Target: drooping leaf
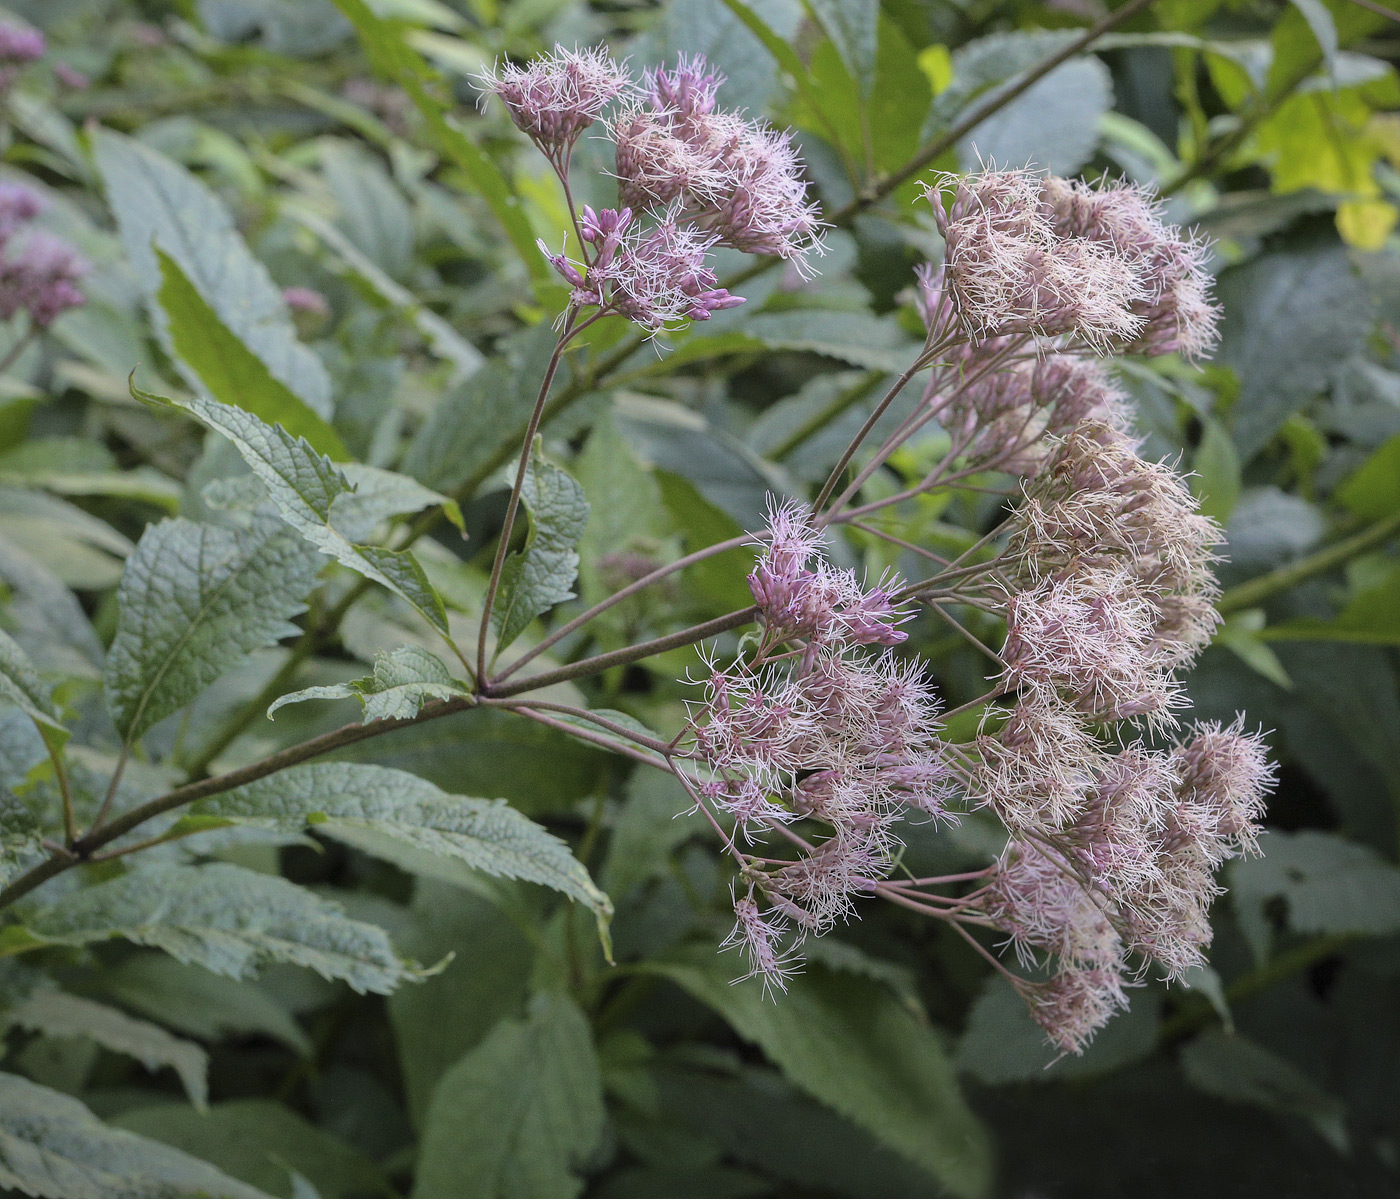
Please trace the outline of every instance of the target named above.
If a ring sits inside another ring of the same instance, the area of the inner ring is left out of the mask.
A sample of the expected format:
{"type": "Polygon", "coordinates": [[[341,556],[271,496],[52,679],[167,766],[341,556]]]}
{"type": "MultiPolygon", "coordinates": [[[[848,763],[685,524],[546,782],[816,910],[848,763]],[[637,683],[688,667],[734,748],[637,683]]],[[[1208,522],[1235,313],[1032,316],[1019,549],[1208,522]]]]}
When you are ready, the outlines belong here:
{"type": "Polygon", "coordinates": [[[279,1103],[259,1098],[215,1103],[207,1114],[200,1115],[181,1105],[164,1103],[123,1112],[114,1122],[122,1128],[205,1159],[230,1175],[271,1194],[294,1199],[292,1175],[299,1174],[313,1186],[320,1199],[358,1199],[395,1194],[380,1168],[368,1156],[279,1103]]]}
{"type": "Polygon", "coordinates": [[[332,410],[330,380],[319,358],[298,340],[284,299],[264,266],[247,249],[222,201],[183,167],[140,142],[103,129],[94,139],[97,163],[130,260],[151,305],[153,323],[167,350],[178,355],[164,311],[155,301],[163,282],[155,247],[167,253],[226,329],[263,364],[269,373],[317,416],[328,420],[332,410]]]}
{"type": "Polygon", "coordinates": [[[565,844],[501,800],[484,800],[450,795],[415,775],[384,767],[351,763],[317,763],[300,765],[195,804],[191,812],[296,833],[306,826],[415,873],[472,886],[471,871],[546,885],[593,909],[604,927],[612,906],[565,844]]]}
{"type": "Polygon", "coordinates": [[[78,1100],[10,1073],[0,1073],[0,1185],[40,1199],[203,1199],[270,1199],[267,1193],[227,1176],[215,1167],[161,1143],[103,1124],[78,1100]]]}
{"type": "Polygon", "coordinates": [[[537,615],[574,596],[573,586],[578,574],[579,556],[577,548],[589,519],[589,504],[580,485],[568,473],[536,456],[527,467],[521,496],[529,518],[529,529],[523,550],[508,558],[502,571],[500,591],[491,617],[497,630],[497,650],[503,649],[515,640],[537,615]]]}
{"type": "Polygon", "coordinates": [[[350,456],[338,434],[320,414],[292,392],[244,342],[228,327],[175,260],[158,245],[155,252],[162,281],[156,298],[167,319],[171,347],[214,398],[249,411],[270,423],[281,424],[290,434],[304,438],[314,449],[338,461],[350,456]]]}
{"type": "Polygon", "coordinates": [[[185,705],[217,678],[246,659],[251,652],[298,632],[289,619],[305,610],[305,598],[323,561],[291,530],[271,519],[261,520],[246,530],[204,525],[178,518],[147,527],[135,552],[128,558],[118,593],[118,624],[105,669],[107,703],[120,735],[133,741],[161,719],[185,705]]]}
{"type": "Polygon", "coordinates": [[[104,994],[125,1006],[196,1038],[215,1042],[231,1034],[259,1033],[278,1040],[302,1055],[310,1055],[312,1045],[286,1008],[255,982],[230,979],[158,953],[142,953],[103,970],[98,981],[104,994]]]}
{"type": "Polygon", "coordinates": [[[505,1019],[443,1077],[434,1095],[424,1130],[413,1199],[573,1199],[583,1186],[572,1170],[593,1150],[601,1134],[604,1117],[601,1082],[589,1024],[573,1002],[563,995],[540,995],[525,1020],[505,1019]]]}
{"type": "Polygon", "coordinates": [[[1341,1153],[1348,1152],[1345,1105],[1291,1063],[1246,1038],[1213,1029],[1197,1037],[1181,1051],[1181,1066],[1188,1080],[1202,1092],[1233,1102],[1251,1104],[1272,1112],[1299,1117],[1311,1125],[1319,1135],[1341,1153]]]}
{"type": "Polygon", "coordinates": [[[163,950],[184,963],[194,963],[231,978],[247,978],[269,963],[285,962],[311,969],[327,978],[345,980],[354,990],[387,993],[412,975],[409,967],[398,958],[382,928],[348,918],[337,905],[283,879],[220,862],[201,866],[165,865],[130,873],[63,896],[51,905],[26,912],[23,924],[9,927],[0,937],[0,953],[45,944],[81,945],[117,937],[163,950]]]}
{"type": "Polygon", "coordinates": [[[207,1076],[208,1058],[204,1050],[194,1043],[175,1036],[154,1024],[134,1018],[106,1005],[61,991],[43,990],[4,1013],[2,1018],[12,1024],[53,1037],[87,1037],[108,1050],[135,1058],[149,1071],[168,1066],[174,1069],[192,1103],[201,1110],[206,1106],[208,1094],[207,1076]]]}
{"type": "Polygon", "coordinates": [[[441,632],[447,632],[446,611],[416,559],[408,552],[354,543],[333,526],[333,505],[337,497],[353,493],[344,474],[303,440],[240,409],[198,396],[188,399],[171,399],[142,391],[132,386],[132,394],[149,403],[188,411],[208,427],[230,439],[265,487],[282,518],[321,552],[401,596],[441,632]]]}
{"type": "Polygon", "coordinates": [[[347,683],[318,686],[281,696],[268,709],[269,718],[282,706],[317,699],[357,698],[362,706],[365,722],[382,719],[405,719],[416,715],[426,702],[468,696],[471,690],[465,684],[453,678],[445,665],[434,654],[410,644],[386,653],[376,653],[373,674],[347,683]]]}
{"type": "Polygon", "coordinates": [[[723,1016],[745,1039],[757,1043],[792,1081],[931,1173],[954,1195],[983,1196],[990,1185],[990,1160],[984,1131],[961,1097],[953,1071],[936,1035],[878,984],[866,978],[813,967],[793,981],[779,1003],[767,1002],[758,983],[731,985],[733,965],[707,948],[680,959],[648,963],[645,968],[668,978],[723,1016]]]}

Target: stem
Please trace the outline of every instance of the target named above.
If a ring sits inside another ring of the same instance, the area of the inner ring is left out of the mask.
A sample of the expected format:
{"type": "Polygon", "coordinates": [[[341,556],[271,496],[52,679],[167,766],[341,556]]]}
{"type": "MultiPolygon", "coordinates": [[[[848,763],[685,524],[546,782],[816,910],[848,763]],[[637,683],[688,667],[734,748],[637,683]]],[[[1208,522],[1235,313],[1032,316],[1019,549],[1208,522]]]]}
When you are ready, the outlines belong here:
{"type": "Polygon", "coordinates": [[[540,426],[549,392],[565,349],[574,336],[599,318],[597,313],[576,326],[577,308],[569,307],[561,334],[552,353],[524,434],[516,474],[498,543],[485,598],[478,637],[476,677],[484,680],[487,670],[486,649],[492,612],[513,527],[519,508],[525,475],[528,468],[534,440],[540,426]]]}
{"type": "Polygon", "coordinates": [[[642,763],[662,769],[669,768],[666,760],[649,755],[637,749],[622,745],[603,736],[564,721],[555,719],[530,707],[521,706],[508,709],[536,722],[578,738],[591,742],[609,750],[632,758],[642,763]]]}
{"type": "Polygon", "coordinates": [[[570,634],[613,606],[670,575],[717,554],[749,544],[753,540],[747,535],[742,535],[695,552],[662,567],[637,580],[575,617],[543,639],[491,680],[494,685],[503,681],[523,666],[570,634]]]}
{"type": "Polygon", "coordinates": [[[938,603],[930,600],[928,605],[933,609],[971,644],[994,661],[1000,663],[1001,661],[998,654],[986,645],[954,618],[938,603]]]}
{"type": "Polygon", "coordinates": [[[486,693],[495,698],[503,698],[603,671],[619,665],[623,665],[673,649],[693,644],[752,621],[759,611],[755,605],[675,633],[611,652],[587,658],[555,670],[532,676],[501,687],[493,687],[486,693]]]}
{"type": "Polygon", "coordinates": [[[0,892],[0,909],[8,906],[49,879],[92,856],[95,851],[116,840],[151,819],[208,796],[222,793],[337,749],[407,726],[419,724],[477,706],[474,696],[428,704],[414,717],[350,724],[271,755],[249,765],[212,778],[191,782],[120,814],[100,828],[94,828],[73,843],[73,860],[51,857],[18,877],[0,892]]]}
{"type": "MultiPolygon", "coordinates": [[[[60,793],[67,848],[71,850],[78,838],[76,819],[71,787],[62,755],[58,747],[52,744],[48,736],[42,736],[45,747],[54,769],[56,780],[60,793]]],[[[40,731],[41,735],[45,732],[41,726],[40,731]]]]}
{"type": "Polygon", "coordinates": [[[1369,527],[1294,562],[1228,589],[1215,606],[1223,615],[1254,607],[1312,577],[1327,573],[1368,550],[1388,540],[1400,530],[1400,509],[1369,527]]]}
{"type": "Polygon", "coordinates": [[[557,712],[586,720],[629,740],[665,755],[670,753],[671,746],[662,740],[645,735],[610,720],[600,714],[584,708],[543,700],[507,701],[485,700],[486,704],[524,713],[533,710],[557,712]]]}

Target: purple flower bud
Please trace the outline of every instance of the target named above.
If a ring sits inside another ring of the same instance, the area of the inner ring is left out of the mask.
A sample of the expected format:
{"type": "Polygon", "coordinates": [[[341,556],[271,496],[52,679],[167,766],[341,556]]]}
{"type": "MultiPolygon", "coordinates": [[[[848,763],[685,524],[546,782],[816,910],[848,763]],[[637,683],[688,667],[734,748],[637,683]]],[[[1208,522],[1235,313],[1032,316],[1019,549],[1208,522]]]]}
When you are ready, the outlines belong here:
{"type": "Polygon", "coordinates": [[[0,63],[15,65],[25,64],[43,57],[47,50],[47,44],[44,35],[38,30],[3,22],[0,26],[0,63]]]}
{"type": "Polygon", "coordinates": [[[295,286],[283,289],[282,296],[289,309],[295,313],[304,313],[321,319],[329,315],[329,305],[327,299],[321,292],[307,287],[295,286]]]}
{"type": "Polygon", "coordinates": [[[6,244],[20,228],[41,213],[45,206],[40,195],[25,185],[13,183],[0,183],[0,249],[6,244]]]}
{"type": "Polygon", "coordinates": [[[61,86],[74,91],[85,91],[91,86],[92,80],[87,74],[65,62],[59,60],[52,65],[55,78],[61,86]]]}

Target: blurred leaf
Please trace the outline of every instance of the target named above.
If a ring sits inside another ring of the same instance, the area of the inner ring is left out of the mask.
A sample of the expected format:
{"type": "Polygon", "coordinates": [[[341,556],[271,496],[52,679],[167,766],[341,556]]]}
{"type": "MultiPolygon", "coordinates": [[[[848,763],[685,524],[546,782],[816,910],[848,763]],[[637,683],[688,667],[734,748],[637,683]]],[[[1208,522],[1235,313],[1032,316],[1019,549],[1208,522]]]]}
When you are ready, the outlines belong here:
{"type": "Polygon", "coordinates": [[[1300,1117],[1309,1123],[1338,1153],[1349,1153],[1345,1106],[1291,1064],[1250,1040],[1215,1029],[1200,1035],[1181,1050],[1181,1066],[1188,1080],[1201,1091],[1228,1101],[1247,1103],[1275,1112],[1300,1117]]]}
{"type": "Polygon", "coordinates": [[[982,163],[1004,169],[1018,169],[1031,164],[1061,175],[1072,175],[1092,157],[1099,140],[1099,120],[1113,105],[1112,79],[1106,66],[1093,56],[1071,60],[1059,66],[1010,103],[986,119],[959,146],[959,157],[964,169],[974,170],[982,163]]]}
{"type": "Polygon", "coordinates": [[[134,553],[127,560],[118,594],[117,630],[106,662],[106,700],[118,732],[129,742],[190,701],[225,672],[246,660],[251,652],[300,631],[289,620],[306,609],[305,598],[323,561],[291,531],[268,518],[247,529],[229,529],[176,518],[148,526],[134,553]]]}
{"type": "Polygon", "coordinates": [[[191,812],[294,833],[306,827],[392,862],[409,872],[473,886],[472,872],[530,881],[553,888],[593,910],[604,927],[612,906],[566,844],[500,800],[482,800],[447,794],[422,778],[385,767],[348,763],[314,763],[294,767],[195,804],[191,812]]]}
{"type": "Polygon", "coordinates": [[[312,969],[327,978],[345,980],[354,990],[387,993],[412,974],[395,954],[383,929],[345,917],[340,907],[282,879],[221,862],[200,866],[164,865],[127,874],[63,896],[49,906],[26,910],[23,923],[0,932],[0,954],[46,944],[82,945],[118,937],[163,950],[182,962],[196,964],[231,978],[246,978],[271,962],[286,962],[312,969]]]}
{"type": "Polygon", "coordinates": [[[1302,497],[1271,485],[1249,488],[1242,491],[1233,508],[1226,527],[1227,545],[1224,555],[1233,567],[1252,572],[1267,570],[1304,554],[1321,540],[1326,527],[1320,511],[1302,497]]]}
{"type": "Polygon", "coordinates": [[[229,1177],[212,1166],[164,1144],[104,1125],[81,1102],[12,1074],[0,1073],[0,1185],[46,1199],[221,1199],[269,1199],[268,1194],[229,1177]]]}
{"type": "Polygon", "coordinates": [[[571,1170],[591,1153],[602,1135],[604,1118],[601,1082],[589,1024],[573,1002],[564,995],[539,995],[525,1021],[505,1019],[442,1078],[434,1095],[423,1134],[413,1199],[572,1199],[582,1188],[571,1170]]]}
{"type": "Polygon", "coordinates": [[[584,447],[574,465],[574,472],[588,500],[588,521],[578,544],[581,590],[585,602],[594,603],[608,596],[617,588],[607,575],[608,565],[629,554],[638,556],[644,561],[655,555],[671,526],[662,499],[661,490],[652,472],[643,467],[636,459],[627,441],[621,436],[609,414],[595,424],[584,447]]]}
{"type": "MultiPolygon", "coordinates": [[[[156,298],[163,285],[158,253],[167,254],[229,334],[263,364],[268,373],[317,417],[330,418],[332,407],[329,377],[319,358],[299,341],[281,293],[260,261],[250,253],[222,202],[187,170],[142,143],[103,129],[94,138],[96,159],[129,258],[150,303],[152,320],[166,350],[179,358],[174,331],[156,298]]],[[[191,332],[186,347],[199,350],[206,369],[220,360],[191,332]]],[[[196,372],[188,381],[197,385],[199,367],[196,372]]]]}
{"type": "Polygon", "coordinates": [[[1238,373],[1242,386],[1234,410],[1234,438],[1244,462],[1252,458],[1280,428],[1284,421],[1321,391],[1349,356],[1364,342],[1372,322],[1371,305],[1346,253],[1335,245],[1278,251],[1223,273],[1218,289],[1225,313],[1220,359],[1238,373]]]}
{"type": "Polygon", "coordinates": [[[62,734],[65,730],[52,700],[49,688],[45,686],[33,664],[20,646],[4,631],[0,629],[0,702],[15,705],[45,730],[50,730],[62,734]]]}
{"type": "Polygon", "coordinates": [[[295,1199],[291,1174],[300,1174],[314,1186],[321,1199],[358,1199],[371,1195],[388,1197],[396,1194],[377,1165],[367,1157],[277,1102],[253,1099],[216,1103],[206,1115],[199,1115],[180,1105],[162,1104],[123,1112],[114,1122],[121,1127],[209,1161],[231,1175],[272,1195],[295,1199]]]}
{"type": "Polygon", "coordinates": [[[33,813],[4,786],[0,783],[0,886],[7,884],[16,873],[25,859],[41,852],[41,828],[33,813]]]}
{"type": "Polygon", "coordinates": [[[868,99],[875,86],[880,6],[877,0],[804,0],[807,8],[817,19],[835,46],[852,79],[856,81],[861,96],[868,99]]]}
{"type": "Polygon", "coordinates": [[[501,571],[500,588],[491,617],[497,632],[496,654],[508,646],[539,616],[561,602],[574,598],[573,586],[578,574],[579,560],[578,546],[589,521],[590,506],[582,487],[569,474],[534,453],[526,469],[520,498],[529,516],[528,534],[523,549],[507,558],[501,571]]]}
{"type": "MultiPolygon", "coordinates": [[[[709,501],[689,479],[665,470],[657,470],[654,474],[669,514],[683,532],[688,554],[734,538],[743,533],[743,529],[732,517],[709,501]]],[[[720,553],[686,568],[682,576],[687,593],[721,613],[748,606],[752,599],[744,579],[752,567],[754,551],[745,547],[720,553]]]]}
{"type": "Polygon", "coordinates": [[[333,526],[333,501],[353,491],[344,474],[303,440],[240,409],[200,397],[173,399],[141,391],[133,386],[133,395],[157,406],[172,407],[189,412],[209,428],[230,439],[261,482],[284,520],[319,550],[405,599],[438,630],[448,632],[445,609],[416,559],[407,551],[395,551],[372,545],[356,545],[333,526]]]}
{"type": "Polygon", "coordinates": [[[190,368],[213,397],[285,428],[290,435],[304,438],[311,447],[337,461],[350,457],[338,434],[326,420],[283,384],[251,350],[224,324],[171,256],[157,246],[155,252],[162,281],[156,298],[166,316],[172,350],[190,368]]]}
{"type": "Polygon", "coordinates": [[[990,1163],[983,1129],[961,1098],[954,1075],[937,1036],[878,984],[861,977],[814,968],[793,980],[779,1002],[767,1002],[756,980],[731,986],[732,965],[707,947],[682,960],[650,962],[643,968],[668,978],[719,1013],[747,1040],[757,1043],[794,1082],[933,1174],[951,1193],[962,1196],[984,1195],[990,1186],[990,1163]]]}
{"type": "Polygon", "coordinates": [[[1288,690],[1293,689],[1293,683],[1276,654],[1262,638],[1265,628],[1265,613],[1260,609],[1252,609],[1231,615],[1216,631],[1214,640],[1235,654],[1253,670],[1278,686],[1288,690]]]}
{"type": "Polygon", "coordinates": [[[115,584],[121,575],[121,561],[132,549],[131,542],[108,524],[67,501],[43,493],[0,487],[0,538],[34,559],[67,586],[80,589],[104,589],[115,584]]]}
{"type": "Polygon", "coordinates": [[[268,717],[284,706],[316,699],[359,699],[365,722],[383,719],[406,719],[416,715],[424,704],[432,700],[445,700],[470,695],[469,687],[453,678],[440,659],[423,649],[410,645],[401,647],[387,654],[377,652],[372,675],[345,683],[313,687],[281,696],[268,708],[268,717]]]}
{"type": "Polygon", "coordinates": [[[44,990],[0,1015],[0,1020],[53,1037],[87,1037],[108,1050],[135,1058],[150,1072],[168,1066],[176,1071],[187,1094],[197,1109],[206,1109],[208,1093],[207,1075],[208,1059],[204,1051],[192,1042],[176,1037],[155,1025],[126,1015],[108,1006],[65,992],[44,990]]]}
{"type": "Polygon", "coordinates": [[[305,1057],[311,1053],[311,1043],[284,1006],[253,982],[233,980],[156,953],[134,955],[118,964],[104,968],[97,980],[104,994],[126,1006],[192,1036],[212,1042],[230,1035],[263,1034],[279,1041],[305,1057]]]}
{"type": "Polygon", "coordinates": [[[1204,421],[1202,436],[1194,458],[1195,476],[1192,481],[1203,514],[1223,523],[1228,519],[1241,494],[1241,468],[1238,454],[1228,433],[1218,420],[1208,418],[1204,421]]]}
{"type": "Polygon", "coordinates": [[[703,819],[677,780],[664,771],[636,771],[629,784],[626,801],[612,829],[607,856],[600,876],[604,885],[620,902],[632,888],[669,871],[669,858],[680,845],[704,829],[703,819]]]}
{"type": "Polygon", "coordinates": [[[1400,510],[1400,434],[1388,440],[1371,454],[1361,466],[1336,489],[1336,497],[1358,516],[1370,519],[1378,519],[1400,510]]]}

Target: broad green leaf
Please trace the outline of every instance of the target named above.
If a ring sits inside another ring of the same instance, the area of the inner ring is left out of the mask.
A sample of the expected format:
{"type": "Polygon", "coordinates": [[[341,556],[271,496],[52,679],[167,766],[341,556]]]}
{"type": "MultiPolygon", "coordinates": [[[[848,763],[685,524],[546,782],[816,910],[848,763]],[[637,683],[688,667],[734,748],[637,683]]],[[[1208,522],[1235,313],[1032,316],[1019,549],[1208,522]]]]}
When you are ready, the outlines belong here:
{"type": "Polygon", "coordinates": [[[245,410],[270,423],[279,424],[291,434],[305,439],[312,448],[338,461],[348,458],[348,451],[332,426],[272,373],[266,364],[229,329],[172,257],[157,245],[155,252],[162,281],[157,298],[167,320],[172,348],[214,398],[245,410]]]}
{"type": "Polygon", "coordinates": [[[99,675],[105,653],[88,617],[75,596],[56,576],[31,555],[0,536],[0,579],[7,590],[6,623],[30,644],[40,670],[91,678],[99,675]]]}
{"type": "Polygon", "coordinates": [[[1245,463],[1253,457],[1291,416],[1316,395],[1364,341],[1372,323],[1371,303],[1345,252],[1334,245],[1273,252],[1222,274],[1218,290],[1225,311],[1219,359],[1236,370],[1242,387],[1233,409],[1235,442],[1245,463]]]}
{"type": "Polygon", "coordinates": [[[983,121],[959,146],[959,157],[964,170],[976,170],[981,163],[1014,170],[1032,164],[1058,174],[1072,175],[1092,157],[1099,140],[1099,121],[1113,106],[1112,80],[1107,68],[1096,57],[1088,56],[1063,63],[1010,103],[983,121]]]}
{"type": "Polygon", "coordinates": [[[389,653],[376,653],[373,675],[345,683],[313,687],[279,697],[268,709],[269,718],[283,706],[309,700],[355,698],[361,702],[365,722],[382,719],[405,719],[416,715],[426,702],[467,696],[471,693],[466,684],[454,679],[440,659],[423,649],[412,645],[401,647],[389,653]]]}
{"type": "Polygon", "coordinates": [[[270,1199],[267,1193],[232,1178],[211,1165],[161,1143],[103,1124],[80,1101],[10,1073],[0,1073],[0,1186],[42,1199],[270,1199]]]}
{"type": "Polygon", "coordinates": [[[51,697],[50,689],[44,684],[29,657],[9,634],[0,629],[0,704],[10,704],[16,706],[45,730],[62,733],[64,727],[51,697]]]}
{"type": "Polygon", "coordinates": [[[980,1196],[989,1190],[991,1165],[985,1133],[959,1092],[954,1073],[936,1034],[878,984],[857,976],[813,967],[792,982],[779,1002],[766,1001],[757,982],[732,986],[733,964],[705,947],[682,959],[647,963],[645,969],[668,978],[722,1015],[744,1039],[758,1044],[792,1081],[934,1175],[955,1196],[980,1196]]]}
{"type": "Polygon", "coordinates": [[[413,1199],[572,1199],[583,1187],[572,1171],[595,1149],[602,1133],[604,1117],[601,1082],[591,1032],[583,1014],[566,995],[537,996],[526,1020],[504,1020],[442,1078],[433,1097],[422,1139],[413,1199]]]}
{"type": "Polygon", "coordinates": [[[379,766],[349,763],[320,763],[297,766],[193,805],[191,812],[294,833],[307,827],[391,862],[412,873],[473,886],[472,871],[546,885],[593,909],[604,929],[612,907],[566,844],[500,800],[483,800],[448,794],[416,775],[379,766]]]}
{"type": "Polygon", "coordinates": [[[573,585],[578,574],[579,556],[577,549],[589,518],[589,504],[580,485],[568,473],[535,455],[527,466],[521,497],[529,518],[529,528],[524,549],[508,558],[502,571],[500,591],[491,616],[497,632],[497,652],[509,645],[526,629],[532,620],[557,604],[574,597],[573,585]]]}
{"type": "Polygon", "coordinates": [[[1349,1152],[1345,1105],[1292,1064],[1246,1038],[1213,1029],[1196,1038],[1182,1049],[1180,1061],[1185,1077],[1201,1091],[1227,1101],[1246,1103],[1277,1113],[1299,1117],[1311,1125],[1339,1153],[1349,1152]]]}
{"type": "Polygon", "coordinates": [[[224,204],[186,169],[145,144],[103,129],[94,138],[96,160],[130,261],[151,306],[153,323],[167,350],[179,357],[165,313],[156,301],[163,281],[156,248],[171,258],[231,335],[265,366],[268,372],[315,414],[327,420],[333,412],[329,376],[317,355],[299,341],[281,293],[261,262],[249,252],[224,204]]]}
{"type": "Polygon", "coordinates": [[[834,45],[863,97],[868,98],[874,89],[880,7],[878,0],[805,0],[806,6],[816,18],[834,45]]]}
{"type": "Polygon", "coordinates": [[[14,1025],[53,1037],[86,1037],[108,1050],[134,1058],[151,1072],[167,1066],[175,1071],[192,1103],[201,1110],[206,1106],[208,1094],[207,1078],[208,1058],[204,1050],[194,1043],[175,1036],[154,1024],[131,1017],[115,1009],[82,997],[55,990],[43,990],[0,1016],[14,1025]]]}
{"type": "Polygon", "coordinates": [[[306,1057],[311,1053],[311,1043],[286,1008],[255,982],[230,979],[158,953],[141,953],[103,969],[97,980],[104,994],[129,1008],[189,1035],[212,1042],[230,1035],[262,1034],[274,1038],[306,1057]]]}
{"type": "Polygon", "coordinates": [[[132,384],[133,396],[155,405],[182,409],[231,441],[267,489],[269,496],[284,520],[316,548],[346,566],[398,594],[440,631],[448,632],[444,607],[416,559],[409,552],[356,544],[333,526],[333,505],[338,496],[352,494],[352,486],[342,472],[325,457],[315,452],[304,440],[237,408],[199,396],[186,399],[173,399],[141,391],[132,384]]]}
{"type": "Polygon", "coordinates": [[[865,313],[815,309],[760,313],[745,317],[738,329],[696,333],[683,342],[676,352],[657,362],[653,351],[649,360],[639,356],[635,363],[656,372],[667,372],[686,362],[764,349],[812,353],[868,369],[902,372],[913,359],[915,348],[894,320],[865,313]]]}
{"type": "Polygon", "coordinates": [[[1400,509],[1400,434],[1389,439],[1373,452],[1367,460],[1337,488],[1336,495],[1354,514],[1371,519],[1380,519],[1400,509]]]}
{"type": "Polygon", "coordinates": [[[997,33],[965,43],[952,56],[953,77],[951,84],[938,95],[925,121],[924,134],[930,138],[942,132],[962,111],[997,86],[1013,84],[1020,75],[1062,48],[1077,35],[1068,30],[997,33]]]}
{"type": "Polygon", "coordinates": [[[197,964],[230,978],[246,978],[274,961],[306,967],[330,979],[342,979],[358,992],[388,993],[413,973],[397,956],[382,928],[347,918],[339,906],[285,880],[224,863],[199,866],[165,865],[131,873],[67,894],[49,906],[27,911],[22,925],[9,927],[0,943],[0,953],[46,944],[82,945],[118,937],[165,951],[182,962],[197,964]]]}
{"type": "MultiPolygon", "coordinates": [[[[690,479],[666,470],[657,470],[655,476],[668,512],[685,537],[685,552],[690,553],[740,536],[744,530],[731,516],[707,499],[690,479]]],[[[712,608],[715,614],[735,610],[749,604],[752,599],[745,581],[753,566],[754,549],[739,547],[699,562],[687,568],[681,576],[685,594],[712,608]]]]}
{"type": "Polygon", "coordinates": [[[1281,898],[1287,905],[1289,927],[1301,933],[1387,935],[1400,931],[1400,870],[1368,847],[1330,833],[1306,830],[1293,833],[1273,831],[1262,842],[1263,857],[1240,860],[1231,869],[1231,899],[1256,956],[1265,957],[1270,939],[1269,925],[1262,909],[1269,899],[1281,898]]]}
{"type": "Polygon", "coordinates": [[[337,528],[354,542],[370,536],[378,524],[392,517],[416,513],[440,504],[445,515],[459,532],[463,531],[463,517],[457,502],[406,475],[358,463],[346,463],[340,469],[354,489],[352,494],[343,497],[335,504],[334,521],[337,528]]]}
{"type": "Polygon", "coordinates": [[[1223,523],[1228,519],[1241,494],[1241,470],[1238,454],[1228,433],[1218,420],[1206,418],[1201,439],[1194,457],[1193,490],[1200,502],[1200,512],[1223,523]]]}
{"type": "Polygon", "coordinates": [[[125,1111],[113,1121],[116,1125],[206,1160],[230,1175],[264,1192],[293,1199],[292,1174],[299,1174],[313,1186],[320,1199],[363,1199],[396,1194],[381,1170],[369,1157],[276,1101],[257,1099],[242,1099],[214,1104],[206,1115],[199,1114],[182,1105],[165,1103],[125,1111]]]}
{"type": "Polygon", "coordinates": [[[1338,30],[1331,14],[1322,0],[1290,0],[1291,4],[1302,17],[1315,39],[1324,64],[1329,72],[1335,71],[1339,44],[1338,30]]]}
{"type": "Polygon", "coordinates": [[[626,800],[612,829],[608,852],[600,878],[620,902],[633,887],[669,872],[671,856],[678,847],[704,829],[704,821],[678,781],[664,771],[642,770],[634,774],[628,788],[626,800]]]}
{"type": "Polygon", "coordinates": [[[529,937],[496,903],[469,890],[421,877],[415,886],[411,922],[397,935],[404,950],[420,961],[448,961],[444,969],[418,986],[400,988],[387,1001],[410,1113],[416,1127],[422,1128],[437,1081],[501,1019],[521,1013],[537,952],[529,937]]]}
{"type": "Polygon", "coordinates": [[[291,530],[268,517],[245,530],[199,524],[178,517],[149,527],[127,562],[118,593],[117,631],[107,658],[105,673],[107,703],[119,733],[130,742],[183,705],[254,651],[299,631],[289,620],[305,610],[305,598],[323,561],[291,530]]]}

